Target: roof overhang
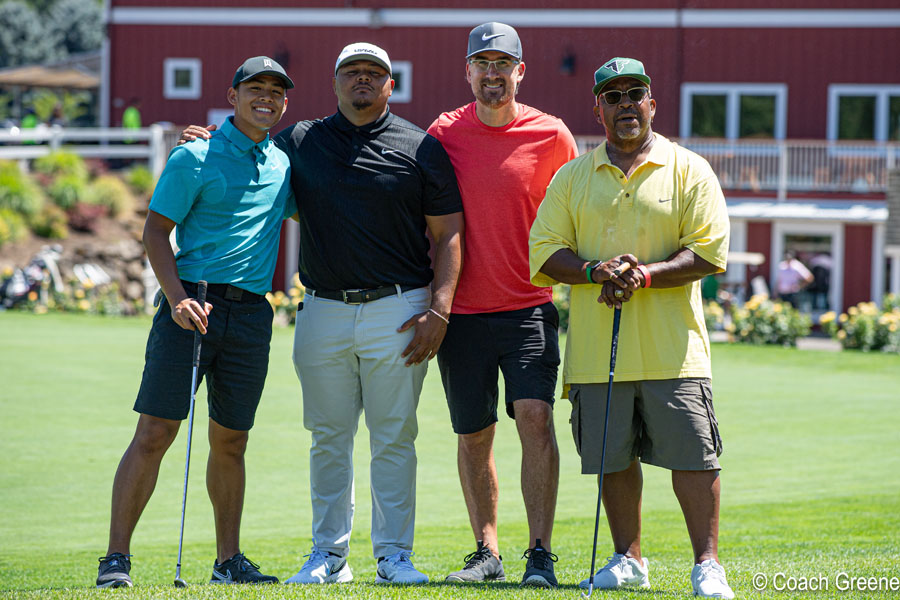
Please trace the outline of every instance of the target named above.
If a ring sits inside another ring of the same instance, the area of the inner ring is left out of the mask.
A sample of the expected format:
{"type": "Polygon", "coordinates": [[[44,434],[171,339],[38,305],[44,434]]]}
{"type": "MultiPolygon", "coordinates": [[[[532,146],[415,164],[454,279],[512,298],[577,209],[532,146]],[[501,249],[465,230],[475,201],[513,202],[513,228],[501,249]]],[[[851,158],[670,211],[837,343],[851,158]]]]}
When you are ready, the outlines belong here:
{"type": "Polygon", "coordinates": [[[779,201],[755,198],[732,198],[727,199],[728,213],[730,218],[765,220],[807,220],[876,223],[887,222],[888,212],[886,201],[880,200],[843,200],[821,199],[779,201]]]}

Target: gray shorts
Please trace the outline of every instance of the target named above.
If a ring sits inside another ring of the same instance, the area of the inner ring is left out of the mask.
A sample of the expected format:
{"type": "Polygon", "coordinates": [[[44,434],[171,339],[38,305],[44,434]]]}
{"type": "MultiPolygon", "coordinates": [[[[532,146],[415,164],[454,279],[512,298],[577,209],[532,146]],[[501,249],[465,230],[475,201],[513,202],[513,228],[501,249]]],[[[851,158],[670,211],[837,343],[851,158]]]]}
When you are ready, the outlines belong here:
{"type": "MultiPolygon", "coordinates": [[[[637,457],[643,462],[673,470],[703,471],[721,469],[717,457],[722,453],[722,443],[713,407],[710,379],[701,378],[614,382],[610,407],[610,426],[608,432],[604,474],[625,470],[637,457]]],[[[608,383],[591,384],[572,384],[569,395],[572,405],[571,424],[576,447],[582,460],[582,474],[599,474],[608,383]]]]}

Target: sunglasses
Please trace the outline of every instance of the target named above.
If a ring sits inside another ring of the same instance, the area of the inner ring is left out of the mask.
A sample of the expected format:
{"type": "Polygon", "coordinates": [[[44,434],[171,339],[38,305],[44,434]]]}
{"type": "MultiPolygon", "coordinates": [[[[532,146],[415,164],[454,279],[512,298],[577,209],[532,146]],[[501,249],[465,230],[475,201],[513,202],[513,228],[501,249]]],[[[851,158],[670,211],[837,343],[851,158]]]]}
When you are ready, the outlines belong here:
{"type": "Polygon", "coordinates": [[[642,102],[649,94],[649,88],[645,87],[634,87],[625,91],[615,90],[609,90],[598,95],[602,96],[605,103],[609,105],[616,105],[620,103],[624,94],[626,94],[631,102],[636,103],[642,102]]]}
{"type": "Polygon", "coordinates": [[[476,68],[479,72],[487,72],[492,64],[493,64],[497,71],[503,73],[508,73],[520,62],[512,59],[499,59],[495,60],[477,59],[468,59],[469,64],[476,68]]]}

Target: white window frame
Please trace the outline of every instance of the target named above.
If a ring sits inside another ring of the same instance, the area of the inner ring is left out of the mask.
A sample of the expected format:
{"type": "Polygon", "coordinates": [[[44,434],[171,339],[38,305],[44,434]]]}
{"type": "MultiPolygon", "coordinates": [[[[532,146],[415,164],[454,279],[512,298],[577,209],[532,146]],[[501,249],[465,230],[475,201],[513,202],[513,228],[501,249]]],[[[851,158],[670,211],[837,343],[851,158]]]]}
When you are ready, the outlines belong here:
{"type": "Polygon", "coordinates": [[[735,140],[739,139],[740,98],[743,95],[774,95],[775,101],[774,139],[783,140],[786,135],[787,107],[787,85],[775,83],[767,84],[735,83],[683,83],[681,89],[681,102],[680,129],[682,138],[690,138],[692,123],[692,100],[694,95],[726,95],[726,122],[725,135],[726,139],[735,140]]]}
{"type": "Polygon", "coordinates": [[[164,97],[168,99],[199,99],[201,96],[202,84],[202,61],[198,58],[166,58],[164,61],[164,97]],[[175,85],[175,72],[180,69],[188,69],[191,73],[191,86],[188,88],[177,88],[175,85]]]}
{"type": "Polygon", "coordinates": [[[402,73],[403,89],[399,89],[395,87],[390,98],[390,102],[394,104],[401,103],[408,103],[412,102],[413,65],[411,61],[391,61],[392,74],[402,73]]]}
{"type": "Polygon", "coordinates": [[[896,85],[872,84],[830,84],[828,90],[827,131],[827,139],[831,141],[838,141],[839,113],[839,99],[843,96],[875,96],[876,100],[875,110],[874,141],[887,142],[888,126],[889,96],[900,96],[900,86],[896,85]]]}

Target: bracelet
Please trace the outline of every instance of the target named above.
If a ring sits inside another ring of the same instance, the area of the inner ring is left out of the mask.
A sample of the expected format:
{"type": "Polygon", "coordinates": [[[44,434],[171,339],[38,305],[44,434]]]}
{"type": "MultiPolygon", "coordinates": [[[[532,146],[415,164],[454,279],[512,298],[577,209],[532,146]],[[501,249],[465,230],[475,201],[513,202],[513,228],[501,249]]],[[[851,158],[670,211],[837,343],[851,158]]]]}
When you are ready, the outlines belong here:
{"type": "Polygon", "coordinates": [[[449,325],[449,319],[445,317],[438,312],[432,308],[430,308],[427,310],[437,316],[448,325],[449,325]]]}
{"type": "Polygon", "coordinates": [[[647,288],[651,287],[651,276],[647,267],[643,264],[638,264],[637,269],[644,275],[644,285],[641,287],[647,288]]]}
{"type": "Polygon", "coordinates": [[[592,278],[592,270],[598,267],[603,262],[598,261],[592,265],[590,263],[586,266],[585,271],[587,279],[587,282],[591,284],[595,283],[592,278]]]}

